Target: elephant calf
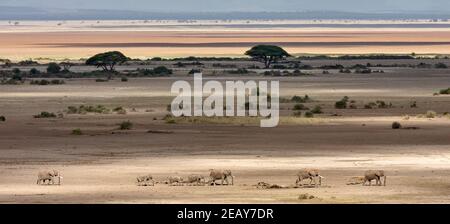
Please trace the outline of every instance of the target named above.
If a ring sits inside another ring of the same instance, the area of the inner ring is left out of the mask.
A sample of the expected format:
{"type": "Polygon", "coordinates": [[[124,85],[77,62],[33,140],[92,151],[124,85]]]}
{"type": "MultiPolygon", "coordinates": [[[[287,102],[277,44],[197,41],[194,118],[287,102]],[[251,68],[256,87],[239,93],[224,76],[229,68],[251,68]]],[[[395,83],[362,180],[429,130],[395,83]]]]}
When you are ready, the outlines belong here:
{"type": "Polygon", "coordinates": [[[384,171],[382,170],[368,170],[367,172],[366,170],[364,177],[364,181],[363,186],[366,185],[367,182],[369,182],[369,186],[371,186],[372,180],[376,180],[376,185],[381,186],[382,184],[381,178],[384,177],[383,185],[386,186],[386,176],[384,171]]]}
{"type": "Polygon", "coordinates": [[[317,186],[316,178],[319,178],[319,185],[321,185],[323,177],[319,174],[319,170],[315,169],[303,169],[297,173],[297,176],[296,185],[299,185],[302,181],[306,179],[310,179],[310,184],[309,182],[310,186],[314,180],[314,185],[317,186]]]}
{"type": "Polygon", "coordinates": [[[152,175],[147,175],[145,176],[140,176],[136,178],[137,182],[137,183],[140,187],[141,185],[144,186],[150,183],[152,187],[154,185],[154,181],[152,175]]]}
{"type": "Polygon", "coordinates": [[[228,186],[229,184],[228,178],[231,178],[231,185],[234,185],[234,176],[233,176],[231,171],[229,170],[222,170],[224,171],[218,170],[212,170],[214,169],[210,170],[210,183],[212,183],[215,187],[216,183],[216,180],[221,180],[221,185],[223,185],[225,180],[228,186]]]}
{"type": "Polygon", "coordinates": [[[201,175],[190,175],[185,182],[189,184],[204,184],[205,182],[205,177],[201,175]]]}
{"type": "Polygon", "coordinates": [[[42,171],[38,173],[38,176],[36,184],[45,184],[48,180],[48,184],[52,183],[50,184],[55,185],[54,178],[58,178],[58,182],[57,185],[61,185],[61,179],[63,179],[63,178],[57,170],[54,170],[50,171],[42,171]]]}
{"type": "Polygon", "coordinates": [[[170,176],[168,179],[168,184],[182,184],[183,182],[183,178],[178,176],[170,176]]]}

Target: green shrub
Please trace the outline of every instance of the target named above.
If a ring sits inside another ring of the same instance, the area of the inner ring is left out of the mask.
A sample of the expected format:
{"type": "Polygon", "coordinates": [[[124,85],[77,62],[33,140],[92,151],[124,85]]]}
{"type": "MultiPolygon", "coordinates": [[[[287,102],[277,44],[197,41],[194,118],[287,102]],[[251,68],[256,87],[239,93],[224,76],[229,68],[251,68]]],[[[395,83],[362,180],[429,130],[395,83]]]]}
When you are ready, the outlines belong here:
{"type": "Polygon", "coordinates": [[[228,73],[233,74],[247,74],[250,72],[246,69],[244,68],[240,68],[236,70],[232,70],[228,71],[228,73]]]}
{"type": "Polygon", "coordinates": [[[201,70],[199,69],[191,69],[188,74],[191,75],[197,73],[201,73],[201,70]]]}
{"type": "Polygon", "coordinates": [[[339,101],[335,102],[335,108],[338,109],[346,109],[347,107],[347,102],[348,104],[349,97],[345,96],[339,101]]]}
{"type": "Polygon", "coordinates": [[[448,89],[443,89],[439,91],[439,94],[445,95],[450,94],[450,88],[446,88],[448,89]]]}
{"type": "Polygon", "coordinates": [[[50,83],[49,81],[45,80],[31,80],[30,84],[33,85],[49,85],[50,83]]]}
{"type": "Polygon", "coordinates": [[[173,73],[173,71],[164,66],[159,66],[153,69],[153,73],[156,75],[169,75],[173,73]]]}
{"type": "Polygon", "coordinates": [[[322,114],[323,113],[322,108],[322,107],[318,105],[314,107],[311,111],[313,114],[322,114]]]}
{"type": "Polygon", "coordinates": [[[76,129],[72,130],[72,135],[82,135],[83,134],[81,130],[82,129],[77,128],[79,129],[76,129]]]}
{"type": "Polygon", "coordinates": [[[128,78],[126,77],[122,77],[121,80],[121,82],[128,82],[128,78]]]}
{"type": "Polygon", "coordinates": [[[392,125],[392,129],[400,129],[402,127],[400,123],[398,122],[393,122],[392,125]]]}
{"type": "Polygon", "coordinates": [[[53,85],[60,85],[65,84],[64,80],[60,80],[54,79],[56,80],[51,80],[50,84],[51,83],[53,85]]]}
{"type": "Polygon", "coordinates": [[[310,118],[314,117],[314,114],[312,112],[308,111],[306,112],[305,113],[305,117],[310,118]]]}
{"type": "Polygon", "coordinates": [[[61,67],[56,63],[52,63],[54,62],[50,63],[49,64],[47,68],[47,73],[56,74],[54,73],[59,73],[61,71],[61,67]]]}
{"type": "Polygon", "coordinates": [[[31,68],[29,72],[31,76],[32,75],[36,75],[41,73],[40,72],[39,70],[35,68],[31,68]]]}
{"type": "Polygon", "coordinates": [[[309,108],[308,108],[302,104],[296,104],[295,106],[294,104],[293,110],[298,110],[296,111],[301,110],[309,110],[309,108]]]}
{"type": "Polygon", "coordinates": [[[39,114],[37,115],[34,115],[34,118],[53,118],[58,117],[53,113],[44,111],[39,114]]]}
{"type": "Polygon", "coordinates": [[[132,129],[133,125],[133,123],[129,121],[123,121],[125,122],[121,122],[119,125],[119,129],[122,130],[128,130],[132,129]]]}
{"type": "Polygon", "coordinates": [[[311,101],[311,98],[307,95],[306,95],[303,97],[295,95],[295,97],[294,95],[291,99],[292,102],[299,103],[306,103],[311,101]]]}
{"type": "Polygon", "coordinates": [[[97,79],[94,81],[99,82],[108,82],[108,79],[97,79]]]}
{"type": "Polygon", "coordinates": [[[366,104],[365,104],[364,108],[367,109],[375,109],[373,108],[377,107],[377,104],[373,102],[371,102],[366,104]]]}
{"type": "Polygon", "coordinates": [[[21,73],[21,70],[19,68],[16,68],[12,69],[13,74],[18,75],[22,74],[21,73]]]}
{"type": "Polygon", "coordinates": [[[440,69],[447,69],[448,67],[446,64],[442,63],[437,63],[436,65],[435,63],[435,68],[440,69]]]}
{"type": "Polygon", "coordinates": [[[70,114],[77,114],[78,112],[78,108],[74,106],[69,106],[67,110],[67,113],[70,114]]]}
{"type": "Polygon", "coordinates": [[[42,80],[33,80],[29,83],[32,85],[61,85],[66,83],[62,80],[57,80],[57,79],[49,81],[44,79],[42,80]]]}
{"type": "Polygon", "coordinates": [[[0,122],[5,122],[6,121],[6,117],[4,116],[0,116],[0,122]]]}

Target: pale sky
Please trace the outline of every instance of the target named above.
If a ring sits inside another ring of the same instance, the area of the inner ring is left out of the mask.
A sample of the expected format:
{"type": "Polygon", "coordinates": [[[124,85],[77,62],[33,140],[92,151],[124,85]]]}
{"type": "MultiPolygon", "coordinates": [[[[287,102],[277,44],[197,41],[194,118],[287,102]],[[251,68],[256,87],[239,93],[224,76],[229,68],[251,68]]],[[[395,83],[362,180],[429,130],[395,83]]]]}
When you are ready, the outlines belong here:
{"type": "Polygon", "coordinates": [[[180,12],[199,12],[222,11],[321,11],[337,11],[360,12],[370,12],[401,11],[405,12],[420,11],[433,11],[450,12],[450,0],[0,0],[0,6],[24,6],[44,8],[79,9],[109,9],[132,10],[146,11],[169,12],[173,11],[180,12]]]}

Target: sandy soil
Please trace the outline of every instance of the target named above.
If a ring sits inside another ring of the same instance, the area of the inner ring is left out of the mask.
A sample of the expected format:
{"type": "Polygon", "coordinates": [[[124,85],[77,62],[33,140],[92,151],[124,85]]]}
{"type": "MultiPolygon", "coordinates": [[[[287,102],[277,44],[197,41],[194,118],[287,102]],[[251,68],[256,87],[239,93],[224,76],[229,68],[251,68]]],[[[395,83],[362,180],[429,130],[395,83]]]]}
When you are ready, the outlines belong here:
{"type": "MultiPolygon", "coordinates": [[[[266,129],[251,125],[221,124],[167,124],[162,120],[166,106],[171,100],[169,92],[171,83],[179,78],[131,79],[126,84],[116,80],[98,84],[92,79],[68,80],[65,86],[37,86],[25,85],[0,87],[0,114],[7,116],[7,121],[0,124],[0,203],[7,203],[450,203],[450,119],[446,117],[419,118],[415,116],[434,109],[439,115],[450,110],[450,96],[432,96],[437,90],[449,87],[450,77],[447,70],[394,69],[382,74],[361,75],[353,74],[337,74],[281,78],[282,97],[308,94],[316,101],[306,106],[322,105],[325,113],[304,123],[283,124],[276,128],[266,129]],[[208,174],[208,169],[231,169],[236,177],[234,186],[170,186],[159,184],[154,187],[137,187],[134,182],[136,176],[150,173],[161,182],[171,175],[208,174]],[[101,104],[109,107],[124,106],[129,112],[125,115],[67,115],[63,118],[47,119],[33,119],[32,115],[45,111],[63,111],[68,105],[101,104]],[[260,181],[284,185],[294,184],[297,170],[310,167],[320,168],[325,179],[321,188],[275,189],[263,190],[253,187],[260,181]],[[388,175],[386,187],[353,185],[346,185],[348,178],[362,175],[366,169],[385,169],[388,175]],[[360,108],[369,101],[382,100],[395,104],[392,109],[373,109],[337,110],[331,105],[345,95],[357,101],[360,108]],[[62,186],[39,186],[35,184],[37,171],[44,169],[59,169],[64,177],[62,186]],[[131,120],[135,125],[131,131],[117,131],[117,122],[131,120]],[[404,126],[420,128],[413,130],[391,130],[392,121],[401,121],[404,126]],[[308,193],[318,198],[310,200],[298,200],[298,195],[308,193]],[[81,136],[71,135],[71,131],[78,127],[85,133],[81,136]],[[169,134],[146,133],[150,130],[173,131],[169,134]],[[417,101],[418,108],[409,108],[411,101],[417,101]],[[406,114],[410,115],[410,120],[404,120],[406,114]],[[334,112],[343,116],[333,117],[334,112]]],[[[282,104],[282,116],[290,116],[292,104],[282,104]]],[[[259,76],[245,79],[263,79],[259,76]]]]}

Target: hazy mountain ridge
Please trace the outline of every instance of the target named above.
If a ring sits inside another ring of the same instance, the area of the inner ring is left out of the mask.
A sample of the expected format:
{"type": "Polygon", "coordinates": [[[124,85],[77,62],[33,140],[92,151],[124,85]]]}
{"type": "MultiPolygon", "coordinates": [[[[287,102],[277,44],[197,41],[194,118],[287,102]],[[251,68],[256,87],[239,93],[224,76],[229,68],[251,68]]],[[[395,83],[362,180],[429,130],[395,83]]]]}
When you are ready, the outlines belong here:
{"type": "Polygon", "coordinates": [[[307,20],[334,19],[359,19],[376,20],[381,19],[385,20],[398,19],[450,19],[450,13],[440,12],[391,12],[369,13],[348,12],[328,11],[281,12],[189,12],[152,12],[138,11],[116,10],[93,10],[79,9],[48,9],[28,7],[20,7],[0,6],[0,20],[119,20],[123,19],[132,20],[190,20],[228,20],[232,19],[237,20],[268,19],[303,19],[307,20]]]}

